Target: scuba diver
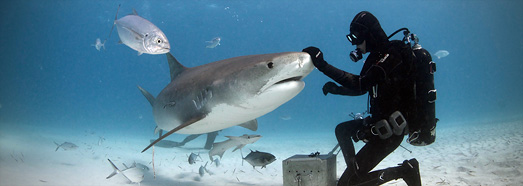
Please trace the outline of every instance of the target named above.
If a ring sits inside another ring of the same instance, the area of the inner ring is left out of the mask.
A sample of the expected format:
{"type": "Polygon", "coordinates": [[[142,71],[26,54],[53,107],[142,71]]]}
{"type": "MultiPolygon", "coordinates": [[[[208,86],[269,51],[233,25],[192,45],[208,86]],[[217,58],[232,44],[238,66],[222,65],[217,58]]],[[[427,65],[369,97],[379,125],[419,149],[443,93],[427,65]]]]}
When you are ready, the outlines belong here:
{"type": "MultiPolygon", "coordinates": [[[[323,88],[323,92],[326,96],[328,93],[341,95],[358,96],[369,93],[369,100],[368,104],[370,116],[341,123],[335,128],[335,134],[342,151],[347,167],[338,181],[338,185],[380,185],[392,180],[401,178],[410,186],[421,186],[421,181],[419,171],[419,162],[415,159],[406,160],[394,167],[372,171],[382,160],[400,146],[405,134],[411,135],[408,142],[414,145],[420,146],[432,143],[435,138],[435,119],[433,128],[426,129],[419,126],[416,97],[416,58],[410,45],[403,41],[395,40],[390,41],[388,37],[375,16],[369,12],[363,11],[356,15],[350,25],[350,33],[346,36],[352,45],[356,45],[357,49],[351,52],[350,58],[355,62],[361,59],[363,54],[369,53],[359,76],[339,69],[329,64],[324,60],[322,52],[317,48],[312,46],[304,49],[311,57],[315,67],[340,85],[333,82],[326,83],[323,88]],[[353,142],[362,141],[366,143],[356,155],[353,142]],[[432,130],[434,136],[429,136],[432,130]],[[419,138],[422,132],[424,138],[419,138]],[[420,139],[427,139],[421,142],[420,139]],[[428,137],[425,135],[429,131],[428,137]]],[[[426,56],[432,62],[431,58],[427,51],[426,56]]]]}

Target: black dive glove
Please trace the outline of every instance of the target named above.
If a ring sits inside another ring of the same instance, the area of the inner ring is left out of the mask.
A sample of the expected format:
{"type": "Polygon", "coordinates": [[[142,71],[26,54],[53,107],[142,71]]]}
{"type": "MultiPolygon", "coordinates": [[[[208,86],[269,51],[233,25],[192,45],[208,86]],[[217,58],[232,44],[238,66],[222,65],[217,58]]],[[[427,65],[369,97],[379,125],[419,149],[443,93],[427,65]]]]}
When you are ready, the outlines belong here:
{"type": "Polygon", "coordinates": [[[327,63],[324,59],[323,57],[323,53],[321,52],[319,48],[311,46],[302,50],[302,52],[305,52],[309,54],[313,63],[316,68],[320,69],[327,65],[327,63]]]}
{"type": "Polygon", "coordinates": [[[322,89],[323,90],[323,94],[326,96],[329,93],[333,93],[336,88],[338,88],[338,87],[334,82],[328,81],[330,82],[325,83],[322,89]]]}

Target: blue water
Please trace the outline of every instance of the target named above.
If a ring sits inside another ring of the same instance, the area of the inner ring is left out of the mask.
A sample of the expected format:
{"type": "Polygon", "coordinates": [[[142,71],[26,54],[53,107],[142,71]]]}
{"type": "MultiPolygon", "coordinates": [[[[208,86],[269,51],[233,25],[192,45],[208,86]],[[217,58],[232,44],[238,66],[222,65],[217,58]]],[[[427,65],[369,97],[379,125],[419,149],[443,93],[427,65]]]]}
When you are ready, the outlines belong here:
{"type": "MultiPolygon", "coordinates": [[[[130,133],[153,137],[154,122],[149,104],[135,86],[139,84],[156,96],[170,80],[165,55],[137,55],[136,51],[118,43],[118,36],[114,32],[105,45],[106,50],[97,51],[92,45],[96,38],[106,39],[112,26],[118,4],[122,4],[119,17],[131,13],[133,8],[142,16],[161,28],[171,42],[171,52],[184,66],[192,67],[223,59],[244,55],[296,51],[312,45],[321,48],[328,63],[352,73],[359,73],[363,63],[350,62],[349,51],[354,49],[345,38],[351,20],[359,11],[368,10],[378,18],[387,34],[405,26],[419,36],[422,46],[433,53],[439,50],[448,50],[450,55],[436,61],[438,67],[435,79],[438,92],[437,115],[440,120],[439,127],[446,127],[462,123],[491,122],[523,118],[523,64],[521,59],[523,47],[523,1],[382,1],[226,1],[55,1],[25,0],[9,2],[0,7],[0,53],[0,128],[6,128],[10,125],[21,125],[29,128],[53,130],[103,130],[107,133],[130,133]],[[205,41],[215,37],[222,37],[221,45],[213,49],[207,49],[205,41]]],[[[350,112],[365,112],[367,96],[353,97],[322,95],[321,88],[329,79],[316,69],[305,79],[306,87],[298,96],[274,111],[260,118],[260,133],[278,132],[291,133],[296,132],[333,131],[336,124],[350,119],[350,112]]]]}

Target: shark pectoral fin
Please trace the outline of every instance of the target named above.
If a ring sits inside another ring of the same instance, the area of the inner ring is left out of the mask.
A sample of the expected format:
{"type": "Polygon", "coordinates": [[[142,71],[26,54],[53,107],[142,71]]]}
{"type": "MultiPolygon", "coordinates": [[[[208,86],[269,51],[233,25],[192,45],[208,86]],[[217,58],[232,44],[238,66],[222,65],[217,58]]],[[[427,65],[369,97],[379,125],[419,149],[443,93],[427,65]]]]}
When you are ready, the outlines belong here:
{"type": "Polygon", "coordinates": [[[242,145],[238,145],[232,152],[233,152],[244,147],[246,144],[240,144],[242,145]]]}
{"type": "MultiPolygon", "coordinates": [[[[146,98],[148,100],[151,105],[152,107],[153,105],[155,101],[155,100],[154,96],[140,86],[138,84],[137,86],[138,88],[141,92],[146,98]]],[[[157,132],[155,128],[155,130],[155,135],[157,132]]]]}
{"type": "Polygon", "coordinates": [[[239,125],[240,126],[248,129],[254,131],[256,131],[258,127],[258,124],[256,119],[249,121],[239,125]]]}
{"type": "Polygon", "coordinates": [[[166,134],[160,137],[148,146],[142,151],[142,153],[144,152],[155,144],[163,139],[168,136],[196,122],[204,118],[206,116],[204,115],[200,115],[202,116],[197,116],[191,119],[179,126],[166,133],[166,134]]]}

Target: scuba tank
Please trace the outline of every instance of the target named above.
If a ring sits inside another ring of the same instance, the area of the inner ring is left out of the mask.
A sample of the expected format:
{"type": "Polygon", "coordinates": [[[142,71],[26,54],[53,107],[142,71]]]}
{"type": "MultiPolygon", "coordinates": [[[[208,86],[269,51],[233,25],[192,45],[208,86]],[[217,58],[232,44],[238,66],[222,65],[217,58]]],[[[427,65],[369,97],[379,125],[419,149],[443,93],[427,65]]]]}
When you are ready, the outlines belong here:
{"type": "Polygon", "coordinates": [[[407,142],[415,146],[422,146],[431,144],[435,141],[436,133],[436,123],[440,120],[436,118],[435,111],[436,91],[434,81],[434,74],[436,70],[436,65],[432,60],[430,53],[419,44],[419,40],[417,36],[409,31],[406,27],[398,30],[389,36],[389,39],[397,33],[403,31],[404,35],[403,42],[408,43],[412,50],[414,63],[415,92],[415,105],[410,114],[414,116],[412,119],[414,121],[408,121],[409,136],[407,142]]]}

